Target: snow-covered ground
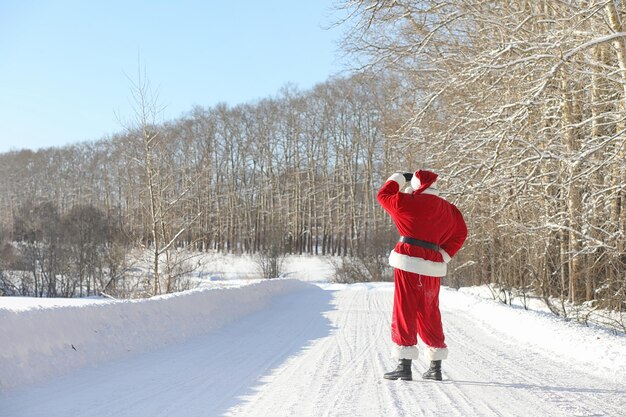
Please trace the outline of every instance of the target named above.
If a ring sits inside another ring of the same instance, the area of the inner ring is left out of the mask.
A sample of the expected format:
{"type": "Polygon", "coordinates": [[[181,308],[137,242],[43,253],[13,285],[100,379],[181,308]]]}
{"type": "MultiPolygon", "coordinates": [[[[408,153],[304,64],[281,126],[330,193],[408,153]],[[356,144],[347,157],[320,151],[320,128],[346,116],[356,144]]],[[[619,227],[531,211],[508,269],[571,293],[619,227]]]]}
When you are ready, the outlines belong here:
{"type": "Polygon", "coordinates": [[[422,381],[418,375],[427,367],[423,358],[414,364],[414,382],[384,380],[381,375],[395,366],[389,355],[389,325],[394,285],[387,283],[342,285],[326,282],[333,269],[317,258],[299,257],[289,259],[286,278],[275,280],[240,279],[251,267],[248,260],[229,259],[221,268],[213,268],[200,290],[136,301],[84,300],[45,300],[0,297],[0,417],[40,416],[316,416],[624,416],[626,408],[626,338],[601,329],[585,327],[542,312],[512,308],[464,291],[442,288],[441,305],[450,357],[444,363],[444,382],[422,381]]]}

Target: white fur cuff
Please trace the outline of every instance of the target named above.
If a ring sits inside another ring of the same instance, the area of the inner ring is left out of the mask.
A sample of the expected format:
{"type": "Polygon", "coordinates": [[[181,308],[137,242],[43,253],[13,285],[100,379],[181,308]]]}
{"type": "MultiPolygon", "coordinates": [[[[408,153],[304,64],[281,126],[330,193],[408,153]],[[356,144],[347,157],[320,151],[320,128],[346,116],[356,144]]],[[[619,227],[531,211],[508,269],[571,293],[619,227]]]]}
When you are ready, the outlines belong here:
{"type": "Polygon", "coordinates": [[[402,346],[395,344],[392,350],[392,357],[395,359],[408,359],[417,360],[419,356],[419,351],[416,345],[410,346],[402,346]]]}
{"type": "Polygon", "coordinates": [[[394,181],[399,184],[400,189],[402,189],[406,182],[406,179],[405,179],[403,174],[399,173],[394,173],[386,180],[389,181],[394,181]]]}
{"type": "Polygon", "coordinates": [[[451,259],[450,255],[445,251],[445,250],[441,249],[439,251],[441,254],[445,263],[449,263],[451,259]]]}
{"type": "Polygon", "coordinates": [[[446,348],[436,348],[428,346],[426,346],[425,349],[425,353],[426,359],[431,361],[442,360],[447,359],[448,355],[448,349],[446,348]]]}

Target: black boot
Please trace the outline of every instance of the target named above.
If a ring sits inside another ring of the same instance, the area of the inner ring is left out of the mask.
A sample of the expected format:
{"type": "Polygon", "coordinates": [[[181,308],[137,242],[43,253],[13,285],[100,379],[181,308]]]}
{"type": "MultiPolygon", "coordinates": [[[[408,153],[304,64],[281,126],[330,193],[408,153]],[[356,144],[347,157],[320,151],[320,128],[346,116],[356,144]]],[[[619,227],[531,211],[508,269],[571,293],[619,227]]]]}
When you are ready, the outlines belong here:
{"type": "Polygon", "coordinates": [[[407,381],[412,381],[412,373],[411,369],[412,359],[400,359],[397,368],[393,371],[384,374],[385,379],[395,380],[399,379],[407,381]]]}
{"type": "Polygon", "coordinates": [[[440,381],[442,380],[441,365],[441,360],[436,360],[438,361],[431,361],[430,367],[423,375],[423,379],[427,379],[440,381]]]}

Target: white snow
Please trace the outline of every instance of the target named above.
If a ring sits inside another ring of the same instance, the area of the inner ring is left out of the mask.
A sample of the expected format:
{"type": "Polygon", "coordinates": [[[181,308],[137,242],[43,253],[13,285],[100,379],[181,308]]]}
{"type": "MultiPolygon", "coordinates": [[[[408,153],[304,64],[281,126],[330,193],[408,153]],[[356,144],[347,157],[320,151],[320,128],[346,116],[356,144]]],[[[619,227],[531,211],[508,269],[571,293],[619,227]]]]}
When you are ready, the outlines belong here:
{"type": "Polygon", "coordinates": [[[72,368],[95,364],[121,357],[129,353],[139,353],[209,332],[237,319],[260,309],[276,297],[303,288],[306,284],[296,280],[269,280],[231,288],[224,288],[197,290],[140,300],[95,302],[78,305],[71,303],[65,307],[53,307],[13,311],[0,308],[0,318],[3,339],[10,343],[3,343],[0,364],[0,387],[4,388],[19,385],[62,373],[72,368]]]}
{"type": "MultiPolygon", "coordinates": [[[[444,382],[422,381],[420,375],[427,365],[423,357],[413,365],[414,382],[384,380],[381,375],[394,367],[390,352],[389,324],[393,299],[393,283],[341,284],[326,282],[331,269],[317,258],[303,257],[290,260],[288,278],[271,280],[229,280],[213,271],[202,289],[139,301],[69,300],[0,299],[0,417],[134,416],[510,416],[623,416],[626,409],[626,338],[601,329],[587,327],[541,312],[512,308],[464,291],[442,288],[441,308],[450,356],[444,363],[444,382]]],[[[228,278],[241,277],[252,264],[232,258],[228,278]]]]}
{"type": "Polygon", "coordinates": [[[10,297],[0,297],[0,311],[5,310],[10,310],[15,312],[31,310],[43,308],[62,307],[67,307],[74,306],[78,307],[106,302],[106,300],[102,298],[74,298],[70,299],[64,298],[50,298],[28,297],[10,297]]]}
{"type": "MultiPolygon", "coordinates": [[[[215,254],[198,260],[200,266],[194,273],[200,279],[201,285],[205,285],[208,279],[213,283],[219,281],[227,285],[234,280],[249,279],[257,279],[261,277],[258,265],[254,256],[249,255],[215,254]]],[[[285,257],[283,263],[283,272],[282,276],[287,278],[296,276],[299,281],[326,282],[333,276],[334,269],[329,257],[303,255],[299,256],[294,255],[285,257]]]]}

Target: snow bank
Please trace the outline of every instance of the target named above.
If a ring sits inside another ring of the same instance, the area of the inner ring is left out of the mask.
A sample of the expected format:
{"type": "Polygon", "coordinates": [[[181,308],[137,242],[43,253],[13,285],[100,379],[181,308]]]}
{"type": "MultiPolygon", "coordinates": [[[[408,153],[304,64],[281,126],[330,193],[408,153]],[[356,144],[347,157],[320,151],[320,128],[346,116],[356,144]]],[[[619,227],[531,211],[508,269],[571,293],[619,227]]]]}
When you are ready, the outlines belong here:
{"type": "Polygon", "coordinates": [[[537,352],[563,362],[564,368],[574,364],[600,376],[611,376],[613,382],[626,384],[626,337],[598,327],[588,327],[573,321],[568,321],[549,312],[526,310],[518,306],[509,306],[493,300],[488,300],[478,295],[469,294],[470,290],[458,291],[444,287],[441,296],[441,310],[459,310],[472,317],[476,326],[509,336],[509,340],[503,342],[517,343],[521,349],[537,352]]]}
{"type": "Polygon", "coordinates": [[[102,297],[78,298],[50,298],[32,297],[10,296],[0,297],[0,312],[4,309],[16,311],[24,311],[33,309],[59,307],[68,307],[73,306],[77,307],[101,303],[111,302],[107,299],[102,297]]]}
{"type": "Polygon", "coordinates": [[[0,308],[0,388],[14,387],[64,373],[72,369],[97,364],[126,355],[144,352],[219,328],[245,315],[261,309],[276,297],[305,288],[311,285],[296,280],[279,279],[256,282],[236,287],[197,290],[140,300],[87,302],[76,305],[30,308],[0,308]]]}

